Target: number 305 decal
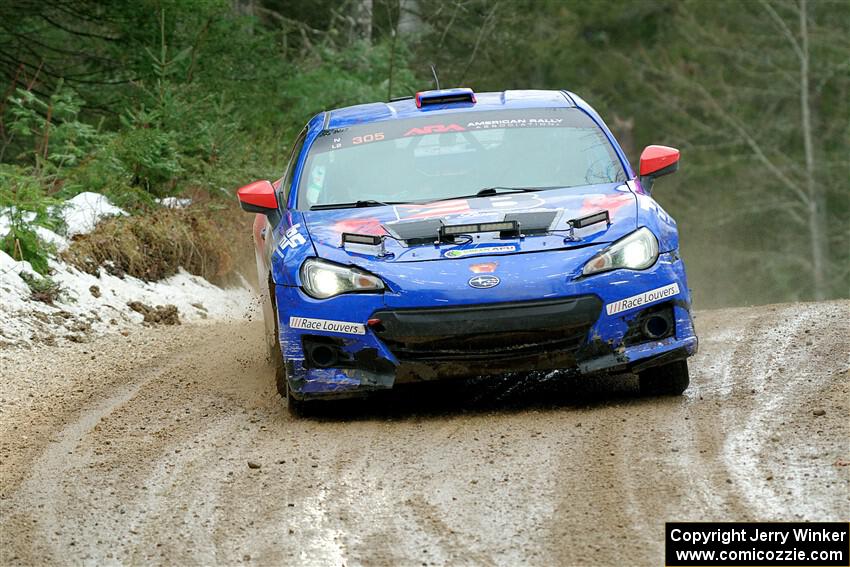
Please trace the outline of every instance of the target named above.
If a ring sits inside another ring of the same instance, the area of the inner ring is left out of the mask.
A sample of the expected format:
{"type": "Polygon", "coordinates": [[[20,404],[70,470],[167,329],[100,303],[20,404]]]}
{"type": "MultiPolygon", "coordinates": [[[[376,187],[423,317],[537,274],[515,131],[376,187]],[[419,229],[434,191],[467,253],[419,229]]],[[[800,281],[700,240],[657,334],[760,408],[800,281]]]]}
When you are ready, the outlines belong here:
{"type": "Polygon", "coordinates": [[[382,132],[372,134],[368,134],[361,136],[356,136],[352,138],[352,144],[357,145],[357,144],[368,143],[376,141],[380,141],[384,139],[384,133],[382,132]]]}

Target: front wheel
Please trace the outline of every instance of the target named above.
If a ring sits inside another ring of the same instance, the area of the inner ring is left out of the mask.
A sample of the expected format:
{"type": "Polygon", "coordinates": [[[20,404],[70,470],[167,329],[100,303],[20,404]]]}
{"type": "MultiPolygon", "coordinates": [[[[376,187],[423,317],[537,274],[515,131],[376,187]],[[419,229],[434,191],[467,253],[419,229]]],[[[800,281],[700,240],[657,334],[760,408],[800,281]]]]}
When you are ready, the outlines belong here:
{"type": "Polygon", "coordinates": [[[296,417],[302,417],[309,416],[313,413],[312,411],[315,407],[315,402],[310,402],[303,400],[299,400],[293,397],[290,389],[287,398],[287,407],[290,414],[296,417]]]}
{"type": "Polygon", "coordinates": [[[277,356],[273,358],[273,362],[275,373],[275,379],[277,390],[280,396],[287,401],[287,406],[290,413],[295,416],[301,416],[306,413],[305,409],[308,403],[302,400],[298,400],[294,398],[290,387],[286,370],[286,365],[280,353],[280,347],[276,346],[277,356]]]}
{"type": "Polygon", "coordinates": [[[656,396],[663,395],[676,396],[681,395],[687,388],[689,384],[689,372],[686,360],[679,360],[670,363],[650,368],[638,374],[639,380],[639,387],[641,395],[656,396]]]}
{"type": "Polygon", "coordinates": [[[310,403],[303,400],[299,400],[293,397],[291,389],[289,385],[287,374],[285,369],[285,365],[281,359],[280,363],[275,365],[275,379],[278,393],[282,398],[286,400],[288,409],[291,414],[295,416],[302,416],[307,414],[307,408],[310,407],[310,403]]]}
{"type": "Polygon", "coordinates": [[[269,357],[275,373],[275,378],[276,388],[280,396],[287,401],[287,406],[290,413],[296,416],[300,416],[306,413],[305,409],[308,403],[294,398],[289,385],[288,377],[280,343],[280,337],[277,306],[274,300],[274,287],[270,278],[269,281],[269,297],[271,309],[271,315],[273,322],[273,336],[266,335],[266,340],[269,351],[269,357]]]}
{"type": "Polygon", "coordinates": [[[289,411],[292,415],[299,416],[304,415],[305,402],[294,398],[291,391],[289,384],[285,361],[282,356],[282,350],[280,346],[277,316],[275,312],[274,325],[274,336],[268,342],[272,344],[270,355],[275,374],[275,381],[277,390],[280,396],[287,401],[287,406],[289,411]]]}

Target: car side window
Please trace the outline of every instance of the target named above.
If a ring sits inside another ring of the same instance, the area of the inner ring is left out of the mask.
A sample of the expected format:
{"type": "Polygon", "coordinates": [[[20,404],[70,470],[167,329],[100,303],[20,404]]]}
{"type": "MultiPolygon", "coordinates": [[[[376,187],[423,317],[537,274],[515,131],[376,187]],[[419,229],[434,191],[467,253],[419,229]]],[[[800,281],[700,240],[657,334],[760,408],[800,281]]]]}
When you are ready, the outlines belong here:
{"type": "Polygon", "coordinates": [[[305,127],[301,132],[296,140],[291,153],[284,178],[280,188],[282,196],[281,203],[287,203],[292,189],[292,184],[295,172],[297,159],[300,154],[306,139],[307,128],[305,127]]]}

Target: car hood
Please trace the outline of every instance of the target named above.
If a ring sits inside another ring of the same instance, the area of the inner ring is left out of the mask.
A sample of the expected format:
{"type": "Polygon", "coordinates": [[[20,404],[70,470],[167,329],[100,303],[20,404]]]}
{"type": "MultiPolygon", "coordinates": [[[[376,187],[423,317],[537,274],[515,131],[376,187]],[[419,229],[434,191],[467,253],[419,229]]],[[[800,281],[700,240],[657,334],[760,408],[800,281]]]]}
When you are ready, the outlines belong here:
{"type": "Polygon", "coordinates": [[[416,204],[303,212],[303,218],[318,256],[343,264],[363,264],[407,262],[418,262],[568,249],[615,241],[637,228],[637,208],[635,196],[626,184],[607,184],[524,193],[503,193],[493,196],[416,204]],[[341,246],[341,233],[388,235],[385,224],[397,221],[439,218],[446,224],[472,223],[501,221],[506,213],[540,211],[560,211],[555,223],[547,233],[519,238],[501,238],[496,234],[478,234],[469,242],[461,244],[435,244],[408,245],[388,236],[384,241],[384,255],[360,248],[355,251],[341,246]],[[570,239],[568,221],[605,210],[609,213],[610,225],[602,222],[577,230],[570,239]]]}

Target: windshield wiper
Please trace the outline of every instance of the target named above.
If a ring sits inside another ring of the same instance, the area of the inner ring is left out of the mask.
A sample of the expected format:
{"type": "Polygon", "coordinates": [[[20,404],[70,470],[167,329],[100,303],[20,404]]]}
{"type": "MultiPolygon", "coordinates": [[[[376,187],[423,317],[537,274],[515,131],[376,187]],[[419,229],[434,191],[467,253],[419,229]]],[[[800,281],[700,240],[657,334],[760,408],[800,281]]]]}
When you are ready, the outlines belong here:
{"type": "Polygon", "coordinates": [[[381,206],[389,206],[399,204],[405,204],[405,202],[382,202],[374,200],[358,200],[358,201],[347,203],[335,203],[314,205],[310,207],[310,210],[325,210],[334,209],[357,208],[381,206]]]}
{"type": "Polygon", "coordinates": [[[459,195],[421,202],[417,202],[417,204],[428,204],[434,202],[447,201],[459,199],[482,197],[490,196],[505,193],[518,193],[543,191],[549,189],[554,189],[558,187],[511,187],[496,186],[484,188],[474,194],[468,195],[459,195]]]}
{"type": "Polygon", "coordinates": [[[509,193],[516,192],[534,192],[541,191],[548,188],[528,187],[517,187],[495,186],[491,187],[483,188],[474,195],[478,197],[483,196],[495,195],[501,192],[505,192],[509,193]]]}

